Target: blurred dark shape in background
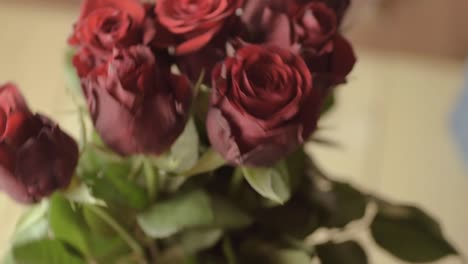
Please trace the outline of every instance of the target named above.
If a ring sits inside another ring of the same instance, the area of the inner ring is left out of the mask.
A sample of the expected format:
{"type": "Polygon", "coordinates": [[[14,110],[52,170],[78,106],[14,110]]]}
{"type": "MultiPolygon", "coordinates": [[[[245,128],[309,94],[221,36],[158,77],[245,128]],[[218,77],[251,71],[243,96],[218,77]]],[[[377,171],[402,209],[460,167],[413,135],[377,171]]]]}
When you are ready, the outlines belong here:
{"type": "Polygon", "coordinates": [[[468,55],[468,1],[463,0],[353,0],[353,11],[348,19],[347,30],[355,44],[369,48],[402,51],[439,56],[447,56],[452,58],[463,59],[468,55]]]}

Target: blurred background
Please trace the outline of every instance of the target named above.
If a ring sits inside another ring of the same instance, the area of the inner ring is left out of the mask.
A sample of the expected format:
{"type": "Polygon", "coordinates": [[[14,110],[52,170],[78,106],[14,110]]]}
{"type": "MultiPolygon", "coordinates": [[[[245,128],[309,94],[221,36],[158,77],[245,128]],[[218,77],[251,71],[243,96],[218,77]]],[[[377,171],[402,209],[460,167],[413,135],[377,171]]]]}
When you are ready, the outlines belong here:
{"type": "MultiPolygon", "coordinates": [[[[468,109],[459,108],[458,125],[453,124],[453,114],[463,94],[465,61],[468,57],[468,0],[355,0],[343,30],[355,45],[359,61],[347,85],[339,89],[337,106],[322,122],[321,126],[327,128],[320,134],[339,143],[341,147],[336,149],[319,146],[310,146],[322,166],[334,177],[351,181],[356,185],[394,201],[421,206],[440,220],[447,235],[464,254],[468,256],[468,164],[464,164],[461,145],[462,140],[455,137],[454,127],[462,127],[461,123],[468,121],[468,109]]],[[[12,80],[22,87],[32,107],[56,118],[67,131],[76,131],[76,120],[69,116],[73,106],[66,94],[63,70],[63,55],[72,24],[78,14],[79,0],[0,0],[0,83],[12,80]]],[[[8,247],[8,240],[18,216],[23,209],[1,194],[0,199],[0,213],[3,222],[0,228],[0,252],[8,247]]],[[[372,247],[371,263],[382,264],[400,263],[377,248],[364,233],[361,239],[372,247]]],[[[462,263],[454,258],[448,258],[438,263],[445,264],[462,263]]],[[[467,136],[466,130],[457,134],[467,136]]]]}

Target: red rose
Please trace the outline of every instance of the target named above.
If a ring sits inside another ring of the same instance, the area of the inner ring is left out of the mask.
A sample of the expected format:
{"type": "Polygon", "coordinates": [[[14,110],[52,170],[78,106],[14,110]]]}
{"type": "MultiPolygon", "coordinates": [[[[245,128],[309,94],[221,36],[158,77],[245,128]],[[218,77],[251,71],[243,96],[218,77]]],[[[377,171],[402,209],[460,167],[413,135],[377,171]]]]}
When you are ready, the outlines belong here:
{"type": "Polygon", "coordinates": [[[230,19],[234,17],[237,10],[241,8],[244,0],[200,0],[196,1],[176,0],[158,0],[156,4],[156,14],[158,21],[162,25],[175,35],[176,39],[175,48],[175,54],[182,55],[196,51],[200,49],[206,45],[224,28],[225,24],[230,22],[230,19]]]}
{"type": "Polygon", "coordinates": [[[325,3],[332,8],[335,12],[339,21],[341,22],[344,16],[348,10],[351,4],[351,0],[325,0],[325,3]]]}
{"type": "Polygon", "coordinates": [[[137,0],[85,0],[83,4],[79,20],[76,24],[73,34],[69,41],[70,45],[81,46],[86,48],[100,58],[105,58],[112,54],[113,48],[122,48],[140,44],[147,44],[151,42],[155,34],[154,24],[152,20],[146,19],[146,13],[145,6],[137,0]]]}
{"type": "Polygon", "coordinates": [[[225,43],[221,41],[212,41],[210,44],[201,49],[196,52],[187,55],[174,57],[177,65],[183,74],[187,76],[195,84],[199,79],[202,73],[204,73],[204,84],[210,86],[211,80],[211,73],[216,64],[222,61],[226,58],[226,50],[225,43]]]}
{"type": "Polygon", "coordinates": [[[169,67],[164,67],[165,63],[157,61],[151,50],[145,46],[135,46],[125,50],[115,50],[114,54],[108,62],[91,73],[88,78],[82,80],[84,91],[93,120],[96,129],[107,144],[118,153],[125,155],[143,153],[160,154],[168,149],[181,133],[185,126],[192,97],[192,93],[189,82],[186,77],[171,74],[169,67]]]}
{"type": "Polygon", "coordinates": [[[68,187],[78,161],[78,147],[74,140],[60,130],[58,126],[48,119],[40,115],[31,113],[18,89],[12,83],[0,87],[0,188],[17,201],[26,203],[37,202],[42,198],[48,196],[57,189],[68,187]]]}
{"type": "Polygon", "coordinates": [[[321,2],[314,2],[305,4],[298,9],[294,16],[294,25],[296,42],[300,43],[300,51],[309,68],[315,75],[316,86],[324,89],[326,95],[331,87],[345,82],[348,75],[352,70],[356,62],[356,58],[352,47],[348,41],[337,32],[338,19],[335,11],[328,6],[321,2]]]}
{"type": "Polygon", "coordinates": [[[307,49],[312,50],[317,53],[328,52],[332,50],[333,48],[330,41],[337,33],[337,28],[338,24],[336,14],[333,10],[323,3],[317,2],[312,2],[301,7],[294,15],[294,32],[296,40],[301,45],[303,49],[307,49]]]}
{"type": "Polygon", "coordinates": [[[312,49],[319,53],[323,50],[330,51],[330,41],[337,33],[338,22],[335,11],[322,2],[315,1],[301,5],[295,1],[278,2],[276,1],[250,1],[246,4],[242,18],[247,31],[243,35],[244,41],[252,43],[273,45],[294,51],[301,49],[312,49]]]}
{"type": "Polygon", "coordinates": [[[242,18],[248,33],[244,32],[242,42],[275,45],[301,55],[315,76],[314,81],[316,88],[322,87],[326,96],[331,87],[345,82],[347,76],[353,68],[356,60],[352,46],[338,32],[339,23],[335,6],[343,6],[343,11],[347,9],[346,1],[330,1],[308,0],[291,0],[287,1],[277,0],[269,1],[248,1],[242,18]]]}
{"type": "Polygon", "coordinates": [[[245,28],[241,35],[243,41],[249,43],[274,45],[286,49],[292,49],[294,41],[293,36],[291,17],[274,2],[276,1],[262,1],[250,0],[245,4],[242,20],[245,28]]]}
{"type": "Polygon", "coordinates": [[[97,67],[103,63],[105,63],[101,60],[96,58],[92,52],[89,49],[85,48],[80,48],[74,55],[72,59],[72,62],[76,70],[77,74],[80,78],[84,78],[85,77],[97,67]]]}
{"type": "Polygon", "coordinates": [[[317,90],[313,86],[313,78],[302,58],[286,50],[273,46],[261,46],[251,45],[244,47],[238,51],[234,58],[227,58],[223,64],[217,66],[213,72],[213,91],[211,105],[207,119],[207,131],[213,147],[229,162],[236,165],[241,164],[256,166],[270,166],[296,149],[315,129],[322,102],[317,90]]]}

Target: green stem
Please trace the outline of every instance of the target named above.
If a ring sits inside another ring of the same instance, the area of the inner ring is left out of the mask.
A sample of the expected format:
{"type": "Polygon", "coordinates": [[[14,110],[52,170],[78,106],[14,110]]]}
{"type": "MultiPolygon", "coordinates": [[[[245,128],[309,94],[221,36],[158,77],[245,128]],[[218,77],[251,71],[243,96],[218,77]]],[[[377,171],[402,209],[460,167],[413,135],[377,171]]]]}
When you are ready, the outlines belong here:
{"type": "Polygon", "coordinates": [[[230,195],[235,195],[238,191],[240,188],[242,184],[244,179],[244,175],[242,170],[241,167],[237,167],[239,168],[236,168],[232,177],[229,190],[230,195]]]}
{"type": "Polygon", "coordinates": [[[85,114],[84,111],[86,111],[81,108],[83,107],[79,107],[78,110],[80,126],[80,135],[81,147],[81,151],[83,152],[88,142],[87,135],[87,130],[85,118],[85,114]]]}
{"type": "Polygon", "coordinates": [[[237,264],[238,262],[232,246],[231,240],[229,238],[225,238],[222,245],[223,251],[224,254],[228,264],[237,264]]]}
{"type": "Polygon", "coordinates": [[[146,180],[146,185],[148,190],[148,194],[150,199],[150,201],[154,201],[157,197],[158,181],[158,173],[152,165],[150,161],[146,159],[143,162],[143,165],[144,173],[146,180]]]}
{"type": "Polygon", "coordinates": [[[144,167],[144,158],[139,156],[137,156],[133,162],[129,173],[128,179],[132,181],[136,181],[135,180],[141,173],[144,167]]]}
{"type": "Polygon", "coordinates": [[[142,248],[138,242],[114,219],[106,212],[100,208],[95,206],[89,205],[87,205],[88,209],[94,213],[95,215],[99,217],[105,222],[113,229],[115,230],[117,234],[121,237],[138,257],[142,257],[144,256],[144,252],[142,248]]]}

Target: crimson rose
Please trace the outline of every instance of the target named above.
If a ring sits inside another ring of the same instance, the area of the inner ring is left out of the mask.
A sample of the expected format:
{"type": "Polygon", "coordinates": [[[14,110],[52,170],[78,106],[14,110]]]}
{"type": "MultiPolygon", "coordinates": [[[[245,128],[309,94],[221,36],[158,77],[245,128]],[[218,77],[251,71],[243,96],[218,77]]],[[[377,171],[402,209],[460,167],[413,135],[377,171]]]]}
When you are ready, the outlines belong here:
{"type": "Polygon", "coordinates": [[[335,5],[346,9],[350,2],[344,1],[294,0],[285,1],[273,0],[271,1],[249,1],[246,6],[244,14],[242,18],[247,32],[243,36],[243,42],[273,45],[287,49],[302,56],[312,72],[316,77],[314,81],[317,87],[327,90],[336,85],[345,82],[347,76],[353,68],[356,61],[354,52],[348,41],[340,35],[338,28],[340,20],[335,5]]]}
{"type": "Polygon", "coordinates": [[[42,198],[48,196],[57,189],[68,187],[78,161],[78,146],[72,138],[60,130],[58,126],[42,115],[31,113],[18,89],[12,84],[0,85],[0,188],[17,201],[26,203],[37,202],[42,198]]]}
{"type": "Polygon", "coordinates": [[[135,46],[124,50],[115,50],[113,55],[106,64],[96,69],[86,78],[82,80],[85,94],[95,127],[105,142],[115,151],[124,155],[143,153],[160,154],[168,149],[181,133],[185,126],[192,97],[192,93],[189,81],[186,77],[171,74],[169,67],[164,67],[165,63],[157,60],[151,50],[145,46],[135,46]]]}
{"type": "Polygon", "coordinates": [[[155,34],[154,24],[152,20],[146,19],[146,13],[145,6],[137,0],[85,0],[83,4],[80,17],[75,26],[73,35],[69,40],[70,45],[84,47],[93,53],[99,58],[106,58],[111,55],[114,48],[128,47],[132,45],[143,44],[147,44],[151,42],[155,34]]]}
{"type": "Polygon", "coordinates": [[[235,57],[226,59],[223,64],[217,66],[213,72],[213,91],[210,110],[207,119],[207,131],[213,147],[229,162],[236,165],[241,164],[255,166],[270,166],[296,149],[315,129],[322,102],[317,90],[313,86],[313,78],[302,58],[286,50],[273,46],[266,46],[248,45],[237,51],[235,57]]]}
{"type": "Polygon", "coordinates": [[[225,24],[230,22],[229,20],[234,17],[237,10],[242,7],[244,0],[199,0],[195,1],[177,0],[158,0],[156,4],[156,15],[159,23],[175,35],[176,43],[174,43],[175,47],[175,54],[180,55],[184,55],[198,50],[202,48],[206,45],[224,28],[225,24]]]}

